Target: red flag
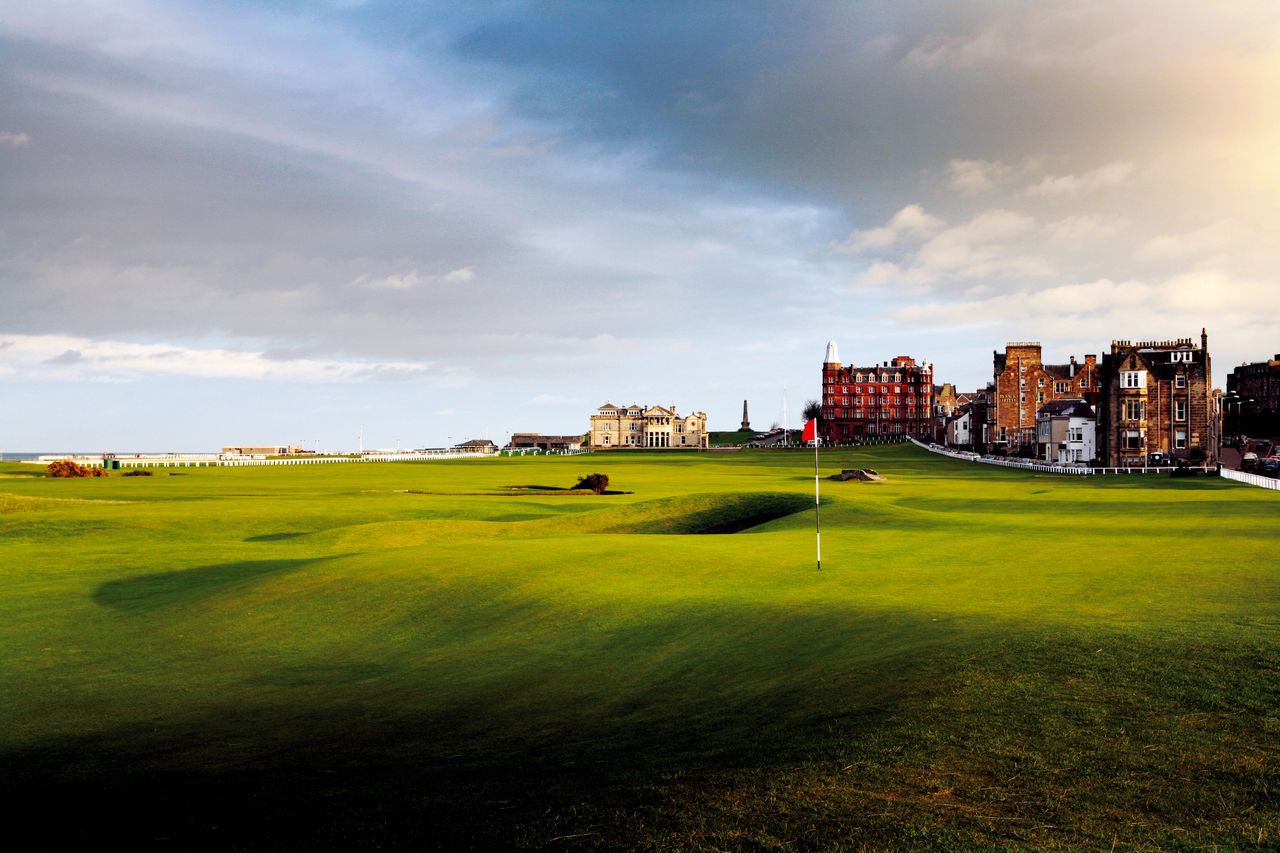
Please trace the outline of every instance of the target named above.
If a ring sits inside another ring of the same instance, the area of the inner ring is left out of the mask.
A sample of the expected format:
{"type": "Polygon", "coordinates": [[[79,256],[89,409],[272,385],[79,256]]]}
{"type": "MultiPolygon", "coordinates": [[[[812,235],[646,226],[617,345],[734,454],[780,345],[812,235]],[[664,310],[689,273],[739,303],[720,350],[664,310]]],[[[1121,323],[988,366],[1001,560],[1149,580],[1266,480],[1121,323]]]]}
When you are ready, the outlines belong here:
{"type": "Polygon", "coordinates": [[[816,441],[818,437],[817,430],[818,419],[816,418],[807,422],[803,430],[801,440],[804,442],[816,441]]]}

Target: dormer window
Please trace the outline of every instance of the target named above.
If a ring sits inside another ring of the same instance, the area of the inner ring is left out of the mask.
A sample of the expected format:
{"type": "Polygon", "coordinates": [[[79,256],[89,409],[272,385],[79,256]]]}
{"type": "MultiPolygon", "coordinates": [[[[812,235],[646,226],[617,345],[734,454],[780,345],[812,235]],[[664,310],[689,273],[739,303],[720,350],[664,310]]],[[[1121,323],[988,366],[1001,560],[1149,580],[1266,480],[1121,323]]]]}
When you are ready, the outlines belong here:
{"type": "Polygon", "coordinates": [[[1120,375],[1121,383],[1121,387],[1125,389],[1144,389],[1146,386],[1146,371],[1138,370],[1132,371],[1122,371],[1120,375]]]}

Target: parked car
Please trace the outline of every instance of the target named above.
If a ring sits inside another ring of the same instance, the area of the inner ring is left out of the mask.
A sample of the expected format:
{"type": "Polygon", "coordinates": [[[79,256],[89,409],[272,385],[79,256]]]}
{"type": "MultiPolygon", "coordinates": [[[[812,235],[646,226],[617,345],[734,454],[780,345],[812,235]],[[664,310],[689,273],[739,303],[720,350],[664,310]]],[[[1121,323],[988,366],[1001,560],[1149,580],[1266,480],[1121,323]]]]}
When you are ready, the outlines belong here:
{"type": "Polygon", "coordinates": [[[1241,470],[1248,472],[1257,470],[1258,465],[1258,454],[1251,452],[1247,452],[1242,455],[1241,470]]]}
{"type": "Polygon", "coordinates": [[[1269,457],[1259,461],[1257,465],[1257,473],[1270,477],[1280,477],[1280,457],[1269,457]]]}

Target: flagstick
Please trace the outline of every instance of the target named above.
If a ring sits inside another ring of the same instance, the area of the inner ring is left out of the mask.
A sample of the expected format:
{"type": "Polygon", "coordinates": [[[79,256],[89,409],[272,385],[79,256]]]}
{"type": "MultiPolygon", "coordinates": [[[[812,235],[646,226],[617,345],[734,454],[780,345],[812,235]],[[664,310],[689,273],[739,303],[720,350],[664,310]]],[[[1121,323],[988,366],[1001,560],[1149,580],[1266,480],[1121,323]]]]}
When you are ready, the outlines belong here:
{"type": "Polygon", "coordinates": [[[820,514],[819,479],[819,460],[818,453],[819,441],[815,418],[815,432],[814,439],[815,461],[815,524],[817,559],[817,570],[821,571],[820,514]]]}

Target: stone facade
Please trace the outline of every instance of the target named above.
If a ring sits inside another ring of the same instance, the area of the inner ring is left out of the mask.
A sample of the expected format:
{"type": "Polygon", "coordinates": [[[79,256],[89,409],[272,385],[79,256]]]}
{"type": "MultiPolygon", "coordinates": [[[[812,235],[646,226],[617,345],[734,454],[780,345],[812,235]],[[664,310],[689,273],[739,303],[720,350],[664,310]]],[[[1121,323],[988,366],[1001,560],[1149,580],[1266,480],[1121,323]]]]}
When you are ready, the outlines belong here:
{"type": "Polygon", "coordinates": [[[674,406],[617,406],[607,402],[590,418],[589,444],[592,449],[647,448],[706,449],[709,445],[706,414],[698,411],[686,416],[679,415],[674,406]]]}
{"type": "Polygon", "coordinates": [[[932,415],[933,395],[932,366],[904,355],[869,367],[842,366],[833,340],[828,345],[823,371],[822,410],[819,429],[826,443],[842,443],[876,436],[909,435],[928,440],[932,437],[932,415]]]}
{"type": "Polygon", "coordinates": [[[991,444],[1011,455],[1034,452],[1037,432],[1036,419],[1040,407],[1053,400],[1079,398],[1096,405],[1100,391],[1097,355],[1086,355],[1082,364],[1073,355],[1067,364],[1043,364],[1040,344],[1036,342],[1010,342],[1004,352],[993,352],[994,396],[991,406],[991,444]]]}
{"type": "Polygon", "coordinates": [[[933,441],[946,444],[947,426],[948,422],[956,416],[960,407],[959,396],[953,383],[944,383],[933,387],[933,441]]]}
{"type": "Polygon", "coordinates": [[[1224,418],[1223,433],[1229,436],[1280,437],[1280,353],[1268,361],[1241,364],[1228,375],[1226,382],[1226,393],[1222,401],[1224,418]]]}
{"type": "Polygon", "coordinates": [[[1213,462],[1217,454],[1213,418],[1211,367],[1206,335],[1203,329],[1199,348],[1190,338],[1167,341],[1133,342],[1115,339],[1098,370],[1102,382],[1101,401],[1098,408],[1100,453],[1107,466],[1136,466],[1178,460],[1213,462]]]}

